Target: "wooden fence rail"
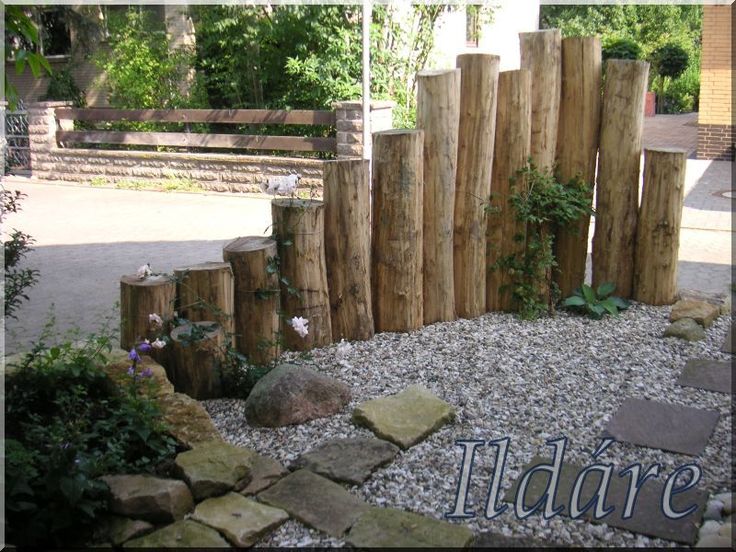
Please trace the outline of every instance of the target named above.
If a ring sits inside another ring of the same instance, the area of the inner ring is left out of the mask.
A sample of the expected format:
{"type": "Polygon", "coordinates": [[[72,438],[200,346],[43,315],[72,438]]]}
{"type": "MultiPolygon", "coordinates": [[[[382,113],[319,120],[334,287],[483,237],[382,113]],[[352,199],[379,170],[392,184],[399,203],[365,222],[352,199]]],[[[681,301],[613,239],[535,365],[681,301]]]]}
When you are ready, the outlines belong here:
{"type": "MultiPolygon", "coordinates": [[[[311,137],[175,132],[146,132],[91,130],[86,131],[58,130],[56,134],[57,141],[62,145],[77,144],[105,144],[239,149],[299,151],[313,152],[336,152],[337,142],[335,137],[311,137]]],[[[55,110],[59,121],[76,121],[96,122],[109,121],[179,123],[260,124],[289,124],[335,126],[336,118],[334,111],[297,110],[224,110],[220,109],[136,110],[102,108],[90,109],[63,108],[55,110]]],[[[62,128],[70,126],[62,124],[62,128]]]]}

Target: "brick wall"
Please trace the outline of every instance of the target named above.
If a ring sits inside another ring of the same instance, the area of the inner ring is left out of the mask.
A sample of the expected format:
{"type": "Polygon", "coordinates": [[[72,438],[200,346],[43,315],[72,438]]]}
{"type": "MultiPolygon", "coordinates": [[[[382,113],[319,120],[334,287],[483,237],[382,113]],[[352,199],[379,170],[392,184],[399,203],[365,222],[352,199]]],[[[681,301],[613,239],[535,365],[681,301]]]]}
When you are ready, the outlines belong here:
{"type": "MultiPolygon", "coordinates": [[[[28,107],[32,176],[38,179],[77,182],[115,183],[121,181],[148,181],[165,182],[172,179],[194,180],[207,190],[239,192],[261,192],[260,186],[273,176],[287,175],[295,171],[302,176],[301,186],[321,188],[323,179],[323,161],[309,158],[225,154],[219,153],[185,153],[69,148],[57,147],[56,134],[59,123],[55,116],[55,108],[70,105],[65,102],[39,102],[28,107]]],[[[362,156],[362,113],[359,102],[342,102],[337,110],[338,137],[337,142],[338,158],[362,156]]],[[[392,102],[378,102],[372,115],[374,131],[391,128],[392,102]]]]}
{"type": "Polygon", "coordinates": [[[734,160],[733,81],[732,63],[733,59],[732,40],[733,21],[736,14],[733,6],[723,6],[705,5],[704,9],[702,34],[701,75],[697,157],[703,159],[719,159],[734,160]]]}

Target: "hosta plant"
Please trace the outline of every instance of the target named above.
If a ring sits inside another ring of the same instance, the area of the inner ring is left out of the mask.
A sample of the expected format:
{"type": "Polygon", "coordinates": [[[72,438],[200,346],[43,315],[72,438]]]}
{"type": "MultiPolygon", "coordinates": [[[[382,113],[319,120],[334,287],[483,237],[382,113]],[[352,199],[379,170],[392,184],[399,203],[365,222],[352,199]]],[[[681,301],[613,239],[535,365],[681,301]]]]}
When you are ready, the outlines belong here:
{"type": "Polygon", "coordinates": [[[582,284],[582,286],[574,291],[572,296],[568,297],[562,302],[562,306],[566,309],[585,314],[594,319],[599,319],[608,314],[617,315],[620,311],[629,308],[630,304],[626,299],[611,295],[615,290],[615,284],[611,282],[607,282],[602,284],[596,289],[586,284],[582,284]]]}

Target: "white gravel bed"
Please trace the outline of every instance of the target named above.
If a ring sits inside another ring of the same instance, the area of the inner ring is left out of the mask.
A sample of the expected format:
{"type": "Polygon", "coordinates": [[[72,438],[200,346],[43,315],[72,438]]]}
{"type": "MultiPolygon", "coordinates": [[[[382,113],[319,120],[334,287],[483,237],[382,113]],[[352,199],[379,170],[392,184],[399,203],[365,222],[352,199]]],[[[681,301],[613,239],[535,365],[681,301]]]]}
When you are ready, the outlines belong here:
{"type": "MultiPolygon", "coordinates": [[[[663,465],[659,479],[662,483],[675,467],[695,461],[704,469],[698,488],[714,493],[731,489],[731,396],[675,385],[680,372],[689,358],[731,359],[731,355],[719,352],[732,316],[721,316],[707,332],[705,341],[692,343],[673,338],[662,338],[671,308],[636,304],[619,316],[596,321],[566,313],[532,322],[522,321],[509,314],[490,313],[477,319],[435,324],[409,334],[383,333],[366,342],[353,342],[346,353],[335,345],[303,355],[285,353],[283,360],[295,359],[352,386],[352,403],[338,415],[297,426],[269,429],[250,428],[243,414],[243,400],[213,400],[204,402],[220,432],[232,443],[252,448],[287,465],[299,455],[327,439],[372,434],[350,422],[353,408],[365,400],[396,393],[418,382],[457,408],[457,420],[414,447],[399,454],[390,465],[375,472],[364,485],[349,490],[374,505],[404,509],[440,519],[453,508],[462,452],[453,442],[457,439],[511,439],[503,485],[505,491],[531,457],[552,452],[543,441],[563,434],[569,438],[565,461],[585,465],[595,462],[591,456],[605,425],[626,397],[636,397],[719,411],[722,416],[701,458],[615,442],[599,460],[613,463],[617,471],[634,462],[663,465]]],[[[468,505],[478,516],[461,522],[476,532],[491,531],[508,535],[530,535],[559,546],[675,546],[672,542],[559,516],[545,522],[538,514],[519,521],[511,509],[492,521],[483,516],[496,449],[485,447],[477,451],[468,505]]],[[[291,520],[259,544],[266,546],[338,546],[344,544],[291,520]]]]}

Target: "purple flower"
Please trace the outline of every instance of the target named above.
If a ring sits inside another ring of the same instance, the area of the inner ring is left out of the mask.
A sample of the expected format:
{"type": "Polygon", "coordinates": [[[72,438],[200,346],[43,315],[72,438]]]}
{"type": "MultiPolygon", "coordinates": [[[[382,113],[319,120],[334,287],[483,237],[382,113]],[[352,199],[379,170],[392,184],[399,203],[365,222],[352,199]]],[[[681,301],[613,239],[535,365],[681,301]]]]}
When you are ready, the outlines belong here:
{"type": "Polygon", "coordinates": [[[141,360],[135,347],[130,350],[128,357],[128,359],[134,362],[138,362],[141,360]]]}
{"type": "Polygon", "coordinates": [[[137,346],[137,350],[141,353],[146,353],[150,352],[152,348],[149,342],[147,341],[141,343],[137,346]]]}
{"type": "Polygon", "coordinates": [[[133,377],[135,374],[135,367],[131,365],[128,370],[127,373],[129,376],[133,377]]]}
{"type": "Polygon", "coordinates": [[[151,368],[150,367],[146,367],[141,373],[141,377],[146,378],[153,376],[153,372],[151,368]]]}

